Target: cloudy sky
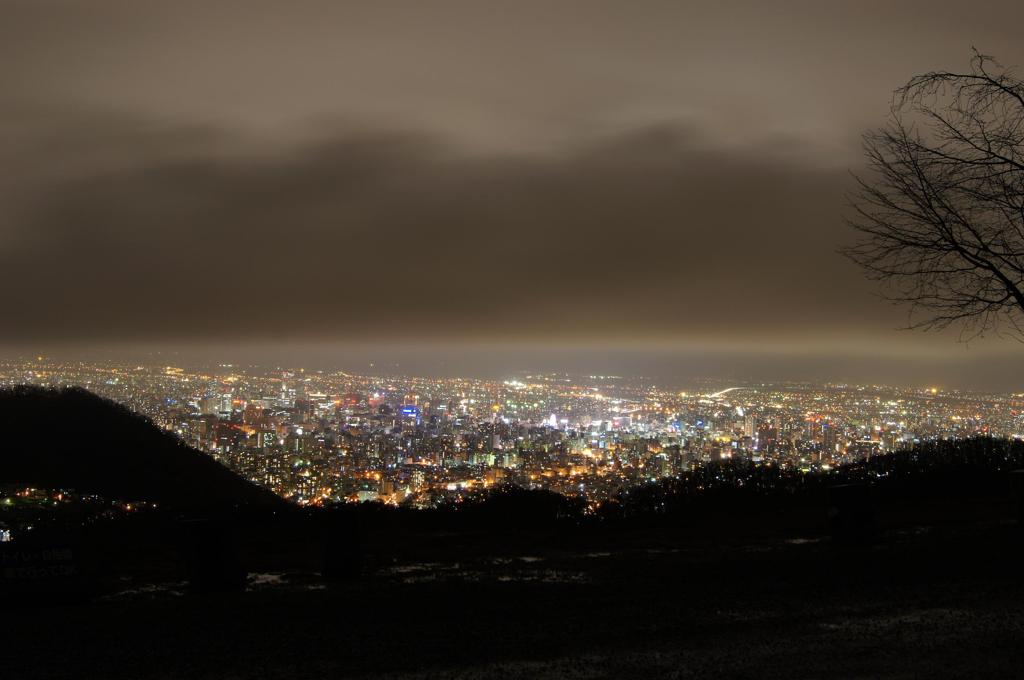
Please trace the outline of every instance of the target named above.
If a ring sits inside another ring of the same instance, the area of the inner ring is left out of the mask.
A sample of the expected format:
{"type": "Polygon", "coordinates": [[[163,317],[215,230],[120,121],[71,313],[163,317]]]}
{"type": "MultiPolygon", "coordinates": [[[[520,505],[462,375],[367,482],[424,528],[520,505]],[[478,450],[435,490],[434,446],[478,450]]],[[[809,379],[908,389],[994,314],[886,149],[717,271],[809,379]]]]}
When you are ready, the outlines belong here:
{"type": "Polygon", "coordinates": [[[410,371],[500,371],[541,367],[673,374],[719,373],[738,378],[811,377],[1024,389],[1024,346],[995,338],[959,345],[955,336],[898,331],[907,316],[875,298],[875,287],[835,251],[852,238],[843,223],[844,195],[860,162],[859,134],[884,122],[893,89],[923,70],[965,68],[973,45],[1010,65],[1024,65],[1022,2],[816,2],[554,1],[195,2],[0,0],[0,349],[7,353],[164,350],[227,358],[251,354],[297,361],[402,363],[410,371]]]}

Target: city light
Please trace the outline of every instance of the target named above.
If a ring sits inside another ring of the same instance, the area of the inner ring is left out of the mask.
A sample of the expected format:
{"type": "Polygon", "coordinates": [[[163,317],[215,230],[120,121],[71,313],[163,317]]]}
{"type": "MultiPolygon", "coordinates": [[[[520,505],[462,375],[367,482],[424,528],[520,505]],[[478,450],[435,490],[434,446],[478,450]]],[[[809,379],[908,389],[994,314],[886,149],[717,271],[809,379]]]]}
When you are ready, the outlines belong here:
{"type": "Polygon", "coordinates": [[[826,473],[840,465],[939,439],[990,435],[1020,438],[1024,429],[1024,403],[1019,396],[891,387],[797,383],[716,386],[713,382],[680,387],[607,376],[530,375],[504,380],[357,375],[338,371],[266,370],[235,365],[195,368],[45,361],[0,364],[0,385],[79,386],[128,406],[251,481],[300,504],[376,501],[426,508],[475,490],[504,485],[550,490],[598,503],[639,484],[679,476],[718,461],[826,473]]]}

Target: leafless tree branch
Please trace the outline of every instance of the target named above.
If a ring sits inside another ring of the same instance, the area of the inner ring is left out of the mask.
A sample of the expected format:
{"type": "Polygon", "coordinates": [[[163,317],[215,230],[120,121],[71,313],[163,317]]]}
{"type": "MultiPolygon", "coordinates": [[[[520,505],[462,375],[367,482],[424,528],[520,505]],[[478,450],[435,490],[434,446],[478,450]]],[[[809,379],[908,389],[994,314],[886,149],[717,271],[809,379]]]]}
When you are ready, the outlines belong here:
{"type": "Polygon", "coordinates": [[[1024,342],[1024,93],[1024,83],[988,56],[975,51],[969,73],[935,71],[917,76],[895,92],[889,124],[866,134],[862,142],[869,172],[856,177],[857,189],[849,195],[851,211],[847,221],[861,238],[842,252],[862,267],[869,277],[881,282],[886,299],[909,306],[909,327],[927,330],[959,326],[965,340],[991,332],[1008,334],[1024,342]]]}

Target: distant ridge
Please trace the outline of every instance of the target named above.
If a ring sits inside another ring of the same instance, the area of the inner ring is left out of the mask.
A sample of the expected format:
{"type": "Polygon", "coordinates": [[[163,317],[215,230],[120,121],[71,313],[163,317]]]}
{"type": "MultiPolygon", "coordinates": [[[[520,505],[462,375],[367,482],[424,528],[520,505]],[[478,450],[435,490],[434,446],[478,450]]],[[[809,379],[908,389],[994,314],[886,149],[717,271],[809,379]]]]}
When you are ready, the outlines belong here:
{"type": "Polygon", "coordinates": [[[52,389],[28,386],[0,390],[0,484],[73,489],[81,493],[93,493],[113,499],[153,502],[168,508],[185,511],[225,510],[241,506],[267,508],[288,505],[280,497],[243,479],[207,455],[192,448],[121,405],[79,388],[52,389]]]}

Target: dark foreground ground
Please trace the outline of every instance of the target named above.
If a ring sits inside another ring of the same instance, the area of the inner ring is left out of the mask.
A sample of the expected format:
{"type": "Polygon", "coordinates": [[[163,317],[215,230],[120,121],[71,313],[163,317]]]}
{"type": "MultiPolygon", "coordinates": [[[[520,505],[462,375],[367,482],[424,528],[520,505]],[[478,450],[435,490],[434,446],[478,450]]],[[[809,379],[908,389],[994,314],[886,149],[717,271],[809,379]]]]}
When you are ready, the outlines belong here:
{"type": "Polygon", "coordinates": [[[335,584],[321,580],[315,560],[286,566],[272,556],[254,560],[246,592],[227,595],[190,595],[173,575],[141,579],[118,575],[119,586],[85,604],[18,607],[0,613],[4,678],[283,678],[381,677],[396,678],[545,678],[696,677],[803,678],[1024,677],[1024,533],[1002,504],[983,503],[882,509],[878,541],[865,547],[837,547],[825,536],[820,516],[751,516],[674,528],[629,528],[492,535],[423,533],[415,537],[367,536],[366,544],[376,569],[358,580],[335,584]]]}

